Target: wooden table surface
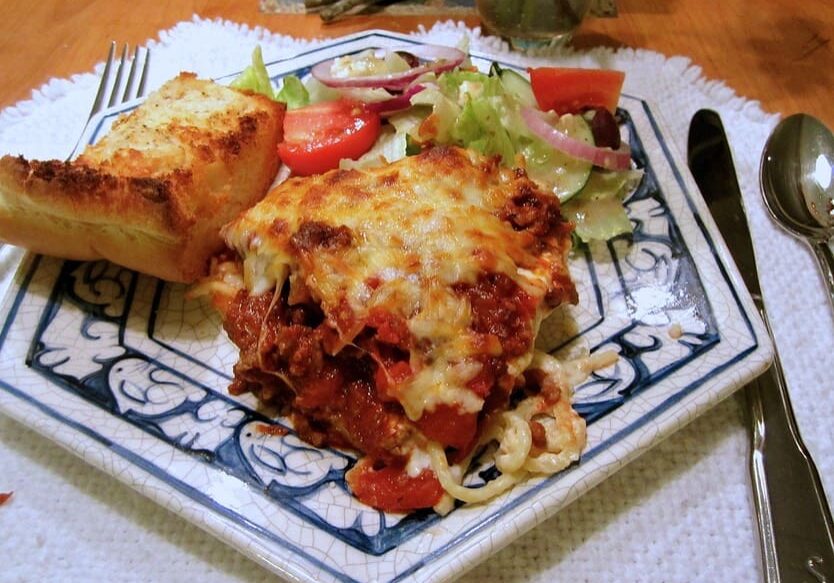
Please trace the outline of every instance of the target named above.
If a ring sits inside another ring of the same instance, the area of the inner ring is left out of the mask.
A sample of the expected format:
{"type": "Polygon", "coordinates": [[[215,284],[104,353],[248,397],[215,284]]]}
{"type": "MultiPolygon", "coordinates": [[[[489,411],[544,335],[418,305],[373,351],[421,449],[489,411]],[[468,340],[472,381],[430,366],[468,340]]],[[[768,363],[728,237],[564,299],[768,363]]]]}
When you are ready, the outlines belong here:
{"type": "MultiPolygon", "coordinates": [[[[741,96],[760,101],[766,111],[786,114],[802,111],[812,113],[834,128],[834,47],[830,41],[834,31],[834,2],[799,2],[780,0],[754,3],[743,0],[725,0],[707,3],[702,0],[618,0],[619,18],[589,18],[574,41],[577,47],[606,46],[652,49],[667,55],[686,55],[703,68],[706,77],[722,80],[741,96]]],[[[89,71],[102,57],[110,39],[139,45],[180,21],[190,19],[194,14],[208,18],[222,18],[298,37],[329,37],[372,28],[385,28],[405,32],[413,30],[420,24],[431,25],[432,18],[363,16],[324,26],[315,15],[281,15],[261,13],[257,0],[180,0],[176,2],[104,0],[4,0],[3,33],[0,37],[0,109],[23,99],[49,79],[89,71]]],[[[471,27],[480,24],[476,16],[465,19],[471,27]]]]}

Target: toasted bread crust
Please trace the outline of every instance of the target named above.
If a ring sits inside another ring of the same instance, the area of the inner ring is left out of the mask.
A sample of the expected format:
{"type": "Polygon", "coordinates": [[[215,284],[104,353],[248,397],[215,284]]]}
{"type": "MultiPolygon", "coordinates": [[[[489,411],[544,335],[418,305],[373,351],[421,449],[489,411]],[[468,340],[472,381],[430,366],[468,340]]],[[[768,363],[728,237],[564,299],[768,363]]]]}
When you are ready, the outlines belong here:
{"type": "Polygon", "coordinates": [[[82,260],[105,259],[170,281],[192,282],[206,273],[209,257],[223,247],[219,228],[261,198],[274,178],[279,162],[275,151],[281,136],[284,106],[262,96],[244,93],[184,73],[164,86],[137,109],[116,121],[109,133],[72,162],[27,160],[22,157],[5,156],[0,161],[0,239],[41,253],[82,260]]]}

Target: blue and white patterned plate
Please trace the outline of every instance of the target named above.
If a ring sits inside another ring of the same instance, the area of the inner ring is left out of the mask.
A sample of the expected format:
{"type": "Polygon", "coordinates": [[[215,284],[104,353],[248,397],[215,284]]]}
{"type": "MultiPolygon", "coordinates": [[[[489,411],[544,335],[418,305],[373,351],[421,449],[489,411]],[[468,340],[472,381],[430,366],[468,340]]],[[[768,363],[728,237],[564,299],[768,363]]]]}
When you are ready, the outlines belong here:
{"type": "MultiPolygon", "coordinates": [[[[426,511],[405,516],[387,515],[363,506],[350,497],[343,475],[356,459],[351,453],[312,448],[290,432],[265,433],[259,425],[286,425],[261,413],[252,397],[230,397],[226,390],[237,353],[222,333],[219,319],[208,305],[184,300],[184,287],[165,283],[104,262],[82,263],[28,255],[2,307],[0,409],[51,437],[93,464],[206,529],[287,578],[312,581],[439,581],[454,577],[542,521],[763,370],[772,356],[767,337],[690,176],[667,140],[650,104],[636,96],[623,96],[620,109],[637,164],[646,170],[643,182],[626,203],[635,235],[577,249],[570,262],[582,303],[546,322],[539,342],[547,350],[565,352],[578,347],[615,349],[621,357],[617,366],[576,389],[576,407],[588,421],[589,443],[580,463],[553,477],[532,479],[487,504],[461,506],[443,518],[426,511]]],[[[269,67],[274,80],[287,73],[304,75],[315,62],[374,46],[392,46],[416,41],[390,33],[372,32],[348,37],[269,67]]],[[[89,139],[96,139],[118,112],[108,112],[91,126],[89,139]]],[[[490,63],[474,54],[473,61],[485,69],[490,63]]]]}

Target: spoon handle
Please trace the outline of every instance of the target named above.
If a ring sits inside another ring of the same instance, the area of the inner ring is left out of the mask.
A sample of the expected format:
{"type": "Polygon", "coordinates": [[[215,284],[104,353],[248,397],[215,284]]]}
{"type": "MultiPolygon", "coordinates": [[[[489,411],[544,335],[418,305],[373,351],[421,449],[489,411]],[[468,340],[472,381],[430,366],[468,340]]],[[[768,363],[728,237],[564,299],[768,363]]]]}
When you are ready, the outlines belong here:
{"type": "Polygon", "coordinates": [[[821,268],[828,287],[829,298],[834,308],[834,254],[827,239],[812,245],[813,249],[821,268]]]}

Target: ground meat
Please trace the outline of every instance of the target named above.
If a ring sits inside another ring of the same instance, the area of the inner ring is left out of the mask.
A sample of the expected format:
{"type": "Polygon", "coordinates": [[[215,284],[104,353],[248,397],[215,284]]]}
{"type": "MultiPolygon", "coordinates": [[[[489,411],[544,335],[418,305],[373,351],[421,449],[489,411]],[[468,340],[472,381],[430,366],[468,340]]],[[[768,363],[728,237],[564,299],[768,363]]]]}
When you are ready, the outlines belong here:
{"type": "Polygon", "coordinates": [[[523,354],[528,350],[533,340],[533,331],[530,325],[535,309],[534,301],[519,285],[508,276],[498,273],[488,273],[480,276],[475,285],[460,283],[454,286],[455,291],[467,297],[471,306],[473,321],[471,327],[477,333],[495,335],[501,343],[505,357],[509,358],[523,354]]]}
{"type": "MultiPolygon", "coordinates": [[[[234,395],[250,391],[267,404],[286,407],[293,415],[296,430],[302,438],[318,446],[329,445],[355,448],[376,458],[394,459],[399,446],[415,431],[398,403],[383,402],[376,391],[374,376],[377,366],[365,353],[349,346],[332,355],[327,349],[332,332],[323,318],[319,307],[311,304],[287,305],[287,290],[273,302],[273,295],[251,296],[245,292],[238,293],[227,312],[224,324],[231,340],[240,348],[240,358],[234,369],[235,377],[229,389],[234,395]]],[[[401,339],[405,334],[395,319],[378,317],[374,323],[382,329],[385,340],[401,339]]],[[[377,332],[374,328],[368,328],[369,335],[377,332]]]]}
{"type": "Polygon", "coordinates": [[[335,250],[350,247],[353,240],[353,235],[350,229],[344,225],[336,227],[317,221],[307,221],[301,224],[297,232],[290,237],[290,242],[295,249],[300,252],[313,252],[320,249],[335,250]]]}

